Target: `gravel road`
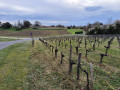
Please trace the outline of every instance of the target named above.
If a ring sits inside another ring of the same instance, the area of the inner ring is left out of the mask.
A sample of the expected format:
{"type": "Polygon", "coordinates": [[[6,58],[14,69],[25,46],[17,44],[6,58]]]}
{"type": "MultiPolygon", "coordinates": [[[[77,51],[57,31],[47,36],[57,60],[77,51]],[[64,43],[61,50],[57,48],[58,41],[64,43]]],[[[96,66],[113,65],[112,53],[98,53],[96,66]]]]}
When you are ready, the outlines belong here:
{"type": "MultiPolygon", "coordinates": [[[[32,38],[19,38],[21,40],[12,41],[2,42],[0,42],[0,50],[5,48],[16,43],[20,43],[20,42],[32,40],[32,38]]],[[[12,37],[0,37],[1,38],[5,38],[18,39],[18,38],[12,37]]],[[[78,36],[76,35],[65,35],[66,36],[78,36]]],[[[39,37],[42,38],[50,38],[48,37],[39,37]]],[[[33,38],[36,40],[37,39],[38,40],[40,38],[33,38]]],[[[60,36],[55,36],[58,37],[62,37],[60,36]]],[[[52,37],[54,37],[53,35],[52,37]]],[[[64,36],[64,35],[63,35],[63,36],[64,36]]]]}
{"type": "MultiPolygon", "coordinates": [[[[32,40],[31,38],[19,38],[20,40],[13,41],[1,42],[0,43],[0,50],[5,48],[16,43],[20,43],[20,42],[32,40]]],[[[0,37],[1,38],[9,38],[7,37],[0,37]]],[[[19,39],[17,38],[11,38],[14,39],[19,39]]],[[[37,37],[36,39],[38,39],[37,37]]]]}

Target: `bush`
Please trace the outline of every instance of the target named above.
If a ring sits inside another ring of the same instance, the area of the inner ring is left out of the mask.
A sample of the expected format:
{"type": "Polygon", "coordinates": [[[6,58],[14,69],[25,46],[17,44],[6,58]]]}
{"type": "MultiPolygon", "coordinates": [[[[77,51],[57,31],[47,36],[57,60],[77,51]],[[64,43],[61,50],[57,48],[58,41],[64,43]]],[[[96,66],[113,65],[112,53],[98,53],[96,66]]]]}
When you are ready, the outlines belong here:
{"type": "Polygon", "coordinates": [[[71,29],[71,27],[69,26],[66,28],[71,29]]]}
{"type": "Polygon", "coordinates": [[[8,22],[2,24],[2,28],[7,29],[12,27],[12,25],[8,22]]]}
{"type": "Polygon", "coordinates": [[[82,34],[84,32],[80,31],[79,32],[75,32],[75,34],[82,34]]]}

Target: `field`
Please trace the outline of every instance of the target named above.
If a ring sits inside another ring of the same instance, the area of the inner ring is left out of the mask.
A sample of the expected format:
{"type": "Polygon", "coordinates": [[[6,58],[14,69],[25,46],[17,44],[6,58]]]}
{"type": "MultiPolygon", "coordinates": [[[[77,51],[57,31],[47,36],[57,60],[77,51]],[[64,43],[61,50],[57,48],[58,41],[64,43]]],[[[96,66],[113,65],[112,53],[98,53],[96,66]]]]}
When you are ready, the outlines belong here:
{"type": "Polygon", "coordinates": [[[0,38],[0,42],[11,41],[17,40],[15,39],[4,38],[0,38]]]}
{"type": "Polygon", "coordinates": [[[83,34],[83,30],[81,29],[68,29],[67,31],[72,34],[75,34],[75,32],[81,32],[79,33],[83,34]]]}
{"type": "Polygon", "coordinates": [[[66,31],[68,30],[28,30],[16,31],[2,30],[0,30],[0,36],[6,36],[19,37],[30,37],[30,33],[34,34],[32,35],[36,37],[44,36],[48,36],[59,35],[63,35],[70,34],[70,33],[66,31]]]}
{"type": "MultiPolygon", "coordinates": [[[[80,46],[78,50],[78,52],[82,52],[82,57],[81,64],[83,68],[84,69],[88,72],[89,76],[89,81],[90,79],[90,63],[94,64],[93,65],[93,79],[94,81],[93,90],[103,90],[104,87],[104,90],[118,90],[116,89],[120,88],[120,61],[119,63],[120,58],[119,55],[120,51],[118,42],[116,36],[113,40],[107,55],[103,57],[103,61],[104,62],[100,63],[101,58],[100,54],[102,53],[103,55],[106,51],[106,50],[104,46],[107,46],[108,42],[110,39],[111,38],[106,38],[106,40],[104,41],[98,47],[98,45],[96,42],[95,51],[92,50],[93,43],[93,41],[91,46],[89,41],[88,41],[90,37],[88,37],[86,38],[87,42],[87,45],[85,49],[85,43],[84,38],[81,45],[80,46]],[[87,58],[86,55],[86,50],[88,50],[91,49],[91,52],[88,52],[87,58]]],[[[64,85],[62,86],[63,88],[61,89],[75,89],[73,90],[79,89],[81,90],[86,89],[87,80],[86,79],[86,74],[83,73],[85,72],[80,71],[80,80],[76,82],[77,64],[74,65],[72,71],[73,72],[69,75],[68,76],[69,66],[69,61],[70,45],[70,41],[66,40],[67,36],[66,39],[65,36],[63,40],[63,38],[59,38],[45,39],[49,44],[48,43],[47,45],[45,40],[45,44],[49,49],[49,45],[54,46],[54,50],[56,46],[56,40],[58,41],[57,44],[58,55],[57,60],[54,55],[55,54],[51,54],[51,57],[52,55],[54,62],[53,60],[53,64],[51,60],[50,60],[50,64],[53,69],[54,73],[56,73],[57,74],[56,79],[58,79],[60,85],[64,85]],[[63,60],[63,64],[60,64],[61,60],[61,51],[65,56],[63,60]],[[65,44],[66,43],[67,44],[67,48],[65,50],[65,44]],[[65,41],[66,42],[64,44],[64,39],[65,41]],[[60,47],[59,44],[59,40],[60,42],[60,47]],[[53,39],[53,44],[52,42],[53,39]],[[54,70],[55,68],[55,72],[54,70]],[[60,69],[62,70],[59,70],[60,69]],[[63,83],[64,82],[66,83],[63,83]]],[[[71,40],[71,44],[73,47],[72,56],[72,60],[77,62],[78,58],[78,54],[76,54],[76,50],[75,46],[78,46],[78,41],[74,40],[74,37],[72,37],[71,40]]],[[[103,39],[102,37],[100,41],[103,39]]],[[[50,58],[50,56],[48,57],[50,58]]],[[[47,60],[46,58],[45,60],[47,60]]]]}
{"type": "Polygon", "coordinates": [[[89,84],[89,88],[91,88],[92,81],[93,83],[93,90],[118,90],[120,87],[120,57],[119,55],[120,51],[120,47],[118,42],[118,38],[113,36],[79,36],[75,35],[77,36],[66,36],[56,37],[42,38],[39,40],[34,40],[33,46],[31,41],[24,42],[17,44],[11,46],[2,50],[0,50],[0,82],[0,89],[3,90],[7,90],[8,88],[12,90],[16,89],[25,90],[23,89],[34,90],[49,90],[61,90],[85,90],[89,90],[87,86],[88,82],[87,77],[85,71],[88,73],[89,84]],[[79,70],[80,71],[79,76],[79,80],[77,80],[77,76],[78,56],[80,51],[81,53],[81,59],[80,66],[81,66],[79,70]],[[109,41],[111,41],[111,43],[109,48],[107,54],[105,54],[107,49],[103,46],[107,46],[109,41]],[[70,73],[70,60],[76,64],[73,64],[72,70],[70,73]],[[100,62],[101,58],[100,54],[101,54],[108,55],[103,57],[102,62],[103,63],[100,62]],[[72,54],[70,59],[70,48],[72,45],[72,54]],[[57,58],[55,55],[56,48],[58,50],[57,54],[57,58]],[[92,63],[92,70],[90,70],[90,63],[92,63]],[[61,64],[61,59],[62,55],[65,56],[62,60],[61,64]],[[76,52],[76,47],[78,47],[78,52],[76,52]],[[87,52],[87,57],[86,54],[86,50],[90,51],[91,52],[87,52]],[[95,49],[92,48],[95,43],[95,49]],[[91,72],[94,72],[92,77],[91,72]],[[53,54],[52,51],[52,45],[53,47],[53,54]],[[91,78],[93,77],[93,81],[91,78]]]}
{"type": "Polygon", "coordinates": [[[75,32],[80,32],[80,34],[83,34],[83,30],[81,29],[67,29],[63,28],[65,29],[61,28],[40,28],[36,29],[32,28],[25,29],[18,31],[14,31],[16,30],[12,28],[8,30],[2,30],[1,28],[0,32],[0,36],[7,36],[22,37],[30,37],[30,33],[33,33],[33,36],[37,37],[42,36],[49,36],[62,35],[71,34],[75,34],[75,32]]]}
{"type": "MultiPolygon", "coordinates": [[[[53,27],[49,27],[47,28],[32,28],[20,29],[21,30],[65,30],[65,28],[53,27]]],[[[16,31],[16,28],[12,27],[11,28],[5,29],[4,30],[11,31],[16,31]]],[[[4,28],[0,28],[0,30],[3,30],[3,29],[4,28]]]]}

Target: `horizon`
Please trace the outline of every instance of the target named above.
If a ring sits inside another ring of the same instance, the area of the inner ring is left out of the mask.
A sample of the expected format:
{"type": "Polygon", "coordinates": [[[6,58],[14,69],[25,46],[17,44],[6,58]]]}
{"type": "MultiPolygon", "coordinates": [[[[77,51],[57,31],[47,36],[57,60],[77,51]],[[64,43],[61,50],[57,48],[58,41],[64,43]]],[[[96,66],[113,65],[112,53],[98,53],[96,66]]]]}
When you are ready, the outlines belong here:
{"type": "Polygon", "coordinates": [[[120,0],[111,0],[107,1],[103,0],[98,1],[96,0],[60,0],[62,1],[56,0],[35,0],[37,1],[31,0],[27,1],[29,0],[24,1],[24,0],[19,1],[13,0],[8,1],[0,0],[0,20],[1,22],[5,22],[7,21],[13,24],[19,20],[21,21],[26,20],[31,21],[29,22],[34,23],[34,21],[39,21],[44,25],[56,25],[61,24],[66,26],[73,25],[79,26],[82,25],[86,25],[89,23],[93,23],[97,21],[104,23],[102,24],[107,24],[108,22],[109,17],[110,19],[111,17],[112,21],[119,20],[120,18],[120,10],[119,6],[120,0]]]}

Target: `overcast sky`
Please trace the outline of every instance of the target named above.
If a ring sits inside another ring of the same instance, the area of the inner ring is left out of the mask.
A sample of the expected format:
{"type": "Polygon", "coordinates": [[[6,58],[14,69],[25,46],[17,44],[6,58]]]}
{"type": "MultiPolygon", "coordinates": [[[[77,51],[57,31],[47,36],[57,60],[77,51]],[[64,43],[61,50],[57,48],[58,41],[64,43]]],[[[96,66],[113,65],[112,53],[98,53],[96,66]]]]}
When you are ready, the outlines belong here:
{"type": "Polygon", "coordinates": [[[101,21],[99,22],[107,23],[108,18],[112,18],[112,20],[120,19],[120,0],[0,0],[0,21],[6,21],[15,22],[19,20],[29,20],[32,22],[36,20],[37,20],[43,23],[41,24],[49,25],[56,24],[73,25],[84,25],[88,23],[92,23],[96,21],[101,21]]]}

